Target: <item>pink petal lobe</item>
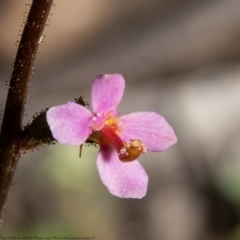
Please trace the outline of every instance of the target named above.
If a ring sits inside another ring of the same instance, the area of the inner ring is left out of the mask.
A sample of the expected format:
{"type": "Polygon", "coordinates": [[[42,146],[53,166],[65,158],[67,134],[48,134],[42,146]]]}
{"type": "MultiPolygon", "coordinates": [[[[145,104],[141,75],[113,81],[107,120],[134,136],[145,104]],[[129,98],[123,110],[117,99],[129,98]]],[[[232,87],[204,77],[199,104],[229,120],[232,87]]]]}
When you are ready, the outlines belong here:
{"type": "Polygon", "coordinates": [[[145,171],[137,160],[132,162],[124,163],[119,160],[118,155],[116,151],[112,146],[108,145],[103,145],[100,149],[97,159],[97,166],[101,179],[104,184],[108,189],[110,193],[118,197],[123,198],[142,198],[146,195],[148,182],[148,177],[145,171]]]}
{"type": "Polygon", "coordinates": [[[50,108],[47,112],[47,121],[50,127],[51,133],[52,131],[53,136],[59,143],[69,145],[79,145],[83,143],[88,137],[92,133],[92,129],[90,128],[90,124],[92,116],[92,113],[86,108],[80,105],[73,102],[68,102],[67,104],[54,107],[50,108]]]}
{"type": "Polygon", "coordinates": [[[125,87],[125,81],[122,75],[120,74],[106,74],[104,75],[100,75],[96,77],[92,85],[91,91],[91,95],[93,112],[97,113],[101,113],[108,112],[112,110],[115,110],[119,103],[123,95],[123,94],[125,87]]]}
{"type": "Polygon", "coordinates": [[[146,146],[148,150],[156,152],[165,150],[169,147],[177,142],[177,138],[172,127],[170,125],[165,119],[164,117],[154,112],[136,112],[120,117],[122,123],[121,128],[122,129],[121,136],[124,140],[137,139],[143,141],[146,146]]]}

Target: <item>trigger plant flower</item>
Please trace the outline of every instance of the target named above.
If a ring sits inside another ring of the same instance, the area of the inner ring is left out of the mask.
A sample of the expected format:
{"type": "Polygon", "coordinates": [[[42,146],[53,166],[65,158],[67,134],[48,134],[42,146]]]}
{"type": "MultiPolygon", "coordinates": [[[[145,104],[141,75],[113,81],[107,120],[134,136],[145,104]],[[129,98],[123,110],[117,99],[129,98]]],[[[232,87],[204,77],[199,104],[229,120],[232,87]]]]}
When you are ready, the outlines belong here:
{"type": "Polygon", "coordinates": [[[101,180],[113,196],[114,195],[123,198],[141,198],[146,195],[148,182],[148,176],[143,168],[140,164],[137,159],[140,155],[146,153],[147,150],[155,152],[162,152],[178,141],[172,128],[164,117],[154,112],[134,112],[120,117],[117,107],[123,95],[125,87],[125,81],[122,75],[118,74],[110,74],[108,75],[98,75],[93,82],[91,90],[91,98],[93,113],[83,106],[73,102],[69,102],[63,105],[52,107],[47,111],[47,121],[54,138],[61,144],[72,145],[81,145],[87,140],[91,140],[100,145],[100,150],[97,157],[97,166],[101,180]]]}

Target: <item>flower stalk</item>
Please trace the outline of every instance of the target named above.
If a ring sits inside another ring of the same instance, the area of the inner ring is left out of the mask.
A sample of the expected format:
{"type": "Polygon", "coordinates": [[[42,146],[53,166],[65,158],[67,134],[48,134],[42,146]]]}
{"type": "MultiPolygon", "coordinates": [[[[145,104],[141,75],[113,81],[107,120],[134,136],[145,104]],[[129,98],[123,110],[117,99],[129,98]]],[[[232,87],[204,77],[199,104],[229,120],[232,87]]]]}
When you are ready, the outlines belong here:
{"type": "Polygon", "coordinates": [[[54,0],[33,0],[24,28],[17,52],[10,80],[8,94],[4,112],[0,136],[0,218],[2,218],[3,210],[9,190],[14,174],[17,163],[20,157],[20,139],[22,128],[22,123],[24,112],[24,108],[27,98],[34,61],[36,57],[39,45],[41,41],[44,28],[45,28],[48,17],[53,1],[54,0]]]}

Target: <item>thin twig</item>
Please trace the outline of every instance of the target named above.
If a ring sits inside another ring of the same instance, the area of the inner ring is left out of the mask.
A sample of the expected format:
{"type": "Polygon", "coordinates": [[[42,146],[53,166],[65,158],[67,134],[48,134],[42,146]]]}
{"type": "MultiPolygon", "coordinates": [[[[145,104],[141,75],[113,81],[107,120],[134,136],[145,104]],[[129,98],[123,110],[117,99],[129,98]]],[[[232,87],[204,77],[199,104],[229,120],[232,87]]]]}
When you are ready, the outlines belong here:
{"type": "Polygon", "coordinates": [[[24,111],[24,107],[27,97],[29,88],[29,84],[32,74],[33,65],[37,52],[40,41],[41,42],[43,30],[44,30],[53,1],[54,0],[33,0],[25,25],[20,43],[18,49],[10,81],[9,89],[2,124],[0,139],[0,217],[2,220],[2,213],[10,187],[17,163],[20,157],[19,136],[22,129],[22,123],[24,111]]]}

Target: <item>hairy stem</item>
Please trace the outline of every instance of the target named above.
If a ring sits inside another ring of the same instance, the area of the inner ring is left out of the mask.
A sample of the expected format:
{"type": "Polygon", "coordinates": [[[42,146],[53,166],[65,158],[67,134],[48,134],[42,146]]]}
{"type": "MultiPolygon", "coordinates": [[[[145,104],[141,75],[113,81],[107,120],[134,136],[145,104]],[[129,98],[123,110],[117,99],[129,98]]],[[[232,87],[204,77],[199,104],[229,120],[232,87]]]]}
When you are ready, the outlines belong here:
{"type": "Polygon", "coordinates": [[[47,19],[54,0],[33,0],[25,25],[17,53],[11,76],[8,93],[2,124],[0,136],[0,218],[2,218],[3,210],[10,187],[17,163],[20,157],[19,137],[22,130],[22,123],[24,111],[24,106],[27,98],[30,80],[32,75],[33,64],[36,56],[39,44],[41,42],[43,30],[46,25],[47,19]]]}

